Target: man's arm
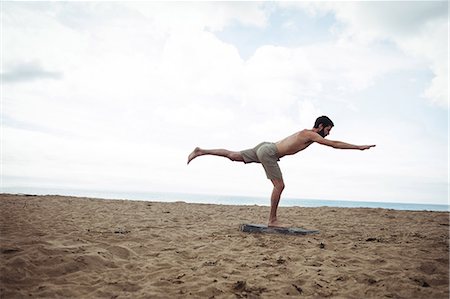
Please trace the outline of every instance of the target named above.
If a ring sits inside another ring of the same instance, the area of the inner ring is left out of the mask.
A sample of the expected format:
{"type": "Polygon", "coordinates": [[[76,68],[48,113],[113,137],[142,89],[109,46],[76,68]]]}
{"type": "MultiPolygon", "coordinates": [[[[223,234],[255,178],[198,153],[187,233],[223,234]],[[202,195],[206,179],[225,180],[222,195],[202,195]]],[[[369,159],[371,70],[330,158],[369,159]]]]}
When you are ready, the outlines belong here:
{"type": "Polygon", "coordinates": [[[338,149],[353,149],[364,150],[372,148],[370,147],[374,147],[377,145],[355,145],[339,141],[335,141],[326,139],[320,136],[319,134],[312,132],[310,138],[313,142],[315,142],[338,149]]]}

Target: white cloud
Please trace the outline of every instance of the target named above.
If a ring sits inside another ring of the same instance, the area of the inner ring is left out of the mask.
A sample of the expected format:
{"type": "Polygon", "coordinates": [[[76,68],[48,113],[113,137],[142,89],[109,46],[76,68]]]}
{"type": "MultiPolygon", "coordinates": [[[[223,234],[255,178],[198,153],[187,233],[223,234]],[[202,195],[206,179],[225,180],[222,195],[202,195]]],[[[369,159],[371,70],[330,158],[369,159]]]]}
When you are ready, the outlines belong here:
{"type": "Polygon", "coordinates": [[[254,2],[241,2],[237,3],[223,2],[205,2],[201,3],[183,2],[173,2],[169,3],[159,2],[130,2],[123,5],[135,10],[148,18],[155,21],[157,27],[161,30],[177,30],[184,29],[188,31],[193,30],[202,30],[207,29],[215,31],[220,30],[229,23],[235,21],[245,25],[263,27],[267,25],[267,13],[263,8],[262,4],[254,2]]]}
{"type": "Polygon", "coordinates": [[[236,94],[234,87],[240,82],[238,81],[242,66],[242,62],[236,49],[232,46],[224,43],[219,40],[211,33],[204,31],[195,31],[187,33],[184,31],[173,31],[164,43],[161,60],[158,66],[160,75],[162,75],[165,82],[170,84],[167,88],[180,90],[189,94],[193,93],[208,96],[213,96],[219,93],[232,96],[236,94]]]}
{"type": "Polygon", "coordinates": [[[352,44],[360,44],[365,45],[369,43],[389,41],[395,43],[405,53],[410,56],[421,60],[428,65],[435,76],[430,85],[424,92],[424,96],[433,102],[443,107],[448,107],[448,18],[448,1],[410,1],[406,2],[400,1],[386,1],[380,2],[374,1],[370,2],[304,2],[291,4],[307,10],[313,15],[320,15],[330,11],[334,13],[337,20],[345,26],[339,26],[334,32],[343,40],[352,44]]]}
{"type": "Polygon", "coordinates": [[[312,102],[308,100],[303,100],[298,102],[298,112],[299,118],[298,116],[299,127],[306,128],[312,128],[314,123],[315,123],[316,118],[322,115],[323,115],[323,113],[320,109],[316,108],[312,102]]]}
{"type": "MultiPolygon", "coordinates": [[[[344,102],[347,95],[361,91],[371,86],[386,73],[409,69],[413,61],[400,56],[395,52],[380,52],[364,46],[350,44],[346,42],[334,43],[326,43],[294,48],[267,46],[259,48],[251,58],[244,64],[244,88],[241,94],[245,104],[254,107],[261,112],[270,110],[271,114],[277,113],[288,114],[297,102],[305,99],[325,103],[330,100],[344,102]]],[[[353,103],[347,102],[348,107],[355,108],[353,103]]]]}

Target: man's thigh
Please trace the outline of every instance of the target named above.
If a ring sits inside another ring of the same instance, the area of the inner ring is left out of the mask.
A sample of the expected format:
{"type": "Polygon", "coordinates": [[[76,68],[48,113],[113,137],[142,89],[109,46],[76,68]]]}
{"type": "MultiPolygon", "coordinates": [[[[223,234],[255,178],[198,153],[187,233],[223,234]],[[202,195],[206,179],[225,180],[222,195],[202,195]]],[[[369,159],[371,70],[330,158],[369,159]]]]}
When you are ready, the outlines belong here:
{"type": "Polygon", "coordinates": [[[276,160],[274,161],[265,161],[261,163],[263,166],[266,173],[267,178],[273,181],[274,180],[283,180],[281,170],[276,160]]]}

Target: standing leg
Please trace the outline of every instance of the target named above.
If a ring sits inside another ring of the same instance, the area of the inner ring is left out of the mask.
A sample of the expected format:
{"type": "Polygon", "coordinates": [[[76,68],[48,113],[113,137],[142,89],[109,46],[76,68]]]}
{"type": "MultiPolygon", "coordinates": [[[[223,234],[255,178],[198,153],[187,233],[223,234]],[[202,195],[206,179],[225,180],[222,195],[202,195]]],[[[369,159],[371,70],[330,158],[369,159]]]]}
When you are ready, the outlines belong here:
{"type": "Polygon", "coordinates": [[[228,158],[233,161],[236,161],[243,162],[244,160],[240,152],[231,151],[224,149],[209,149],[211,150],[206,149],[202,149],[198,147],[196,147],[192,153],[188,156],[188,160],[187,164],[188,164],[195,158],[202,155],[211,155],[224,157],[228,158]]]}
{"type": "Polygon", "coordinates": [[[282,191],[283,191],[285,186],[283,180],[284,179],[273,179],[271,180],[274,186],[271,197],[271,207],[268,226],[280,226],[280,223],[278,223],[277,218],[277,210],[278,206],[281,196],[282,191]]]}

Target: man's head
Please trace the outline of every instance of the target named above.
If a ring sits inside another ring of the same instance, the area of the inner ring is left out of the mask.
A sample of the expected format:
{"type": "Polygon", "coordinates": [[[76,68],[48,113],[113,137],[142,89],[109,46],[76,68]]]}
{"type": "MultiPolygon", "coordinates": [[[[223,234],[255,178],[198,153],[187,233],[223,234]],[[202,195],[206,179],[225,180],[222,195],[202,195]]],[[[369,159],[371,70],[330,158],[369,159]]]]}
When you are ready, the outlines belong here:
{"type": "Polygon", "coordinates": [[[331,119],[326,116],[321,116],[316,119],[314,126],[315,129],[318,129],[317,133],[323,137],[326,137],[329,133],[329,132],[334,125],[334,124],[331,120],[331,119]]]}

